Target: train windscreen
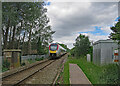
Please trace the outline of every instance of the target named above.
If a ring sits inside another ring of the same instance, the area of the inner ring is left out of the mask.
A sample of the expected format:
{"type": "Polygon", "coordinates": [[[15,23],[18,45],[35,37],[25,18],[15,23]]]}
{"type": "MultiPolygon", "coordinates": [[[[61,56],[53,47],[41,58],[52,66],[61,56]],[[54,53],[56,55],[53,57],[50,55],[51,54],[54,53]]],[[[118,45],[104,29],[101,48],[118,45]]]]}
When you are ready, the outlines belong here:
{"type": "Polygon", "coordinates": [[[52,44],[51,46],[50,44],[50,50],[54,51],[57,50],[57,45],[56,44],[52,44]]]}

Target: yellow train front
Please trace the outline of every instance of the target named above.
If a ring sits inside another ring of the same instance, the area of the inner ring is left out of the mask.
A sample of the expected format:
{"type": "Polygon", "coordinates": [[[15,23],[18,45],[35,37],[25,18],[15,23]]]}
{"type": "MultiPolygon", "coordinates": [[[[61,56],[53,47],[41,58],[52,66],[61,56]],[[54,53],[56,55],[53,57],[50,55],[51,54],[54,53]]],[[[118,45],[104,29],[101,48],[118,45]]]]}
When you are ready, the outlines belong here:
{"type": "Polygon", "coordinates": [[[57,43],[53,43],[49,45],[49,56],[51,59],[58,58],[64,53],[66,52],[66,50],[58,44],[57,43]]]}

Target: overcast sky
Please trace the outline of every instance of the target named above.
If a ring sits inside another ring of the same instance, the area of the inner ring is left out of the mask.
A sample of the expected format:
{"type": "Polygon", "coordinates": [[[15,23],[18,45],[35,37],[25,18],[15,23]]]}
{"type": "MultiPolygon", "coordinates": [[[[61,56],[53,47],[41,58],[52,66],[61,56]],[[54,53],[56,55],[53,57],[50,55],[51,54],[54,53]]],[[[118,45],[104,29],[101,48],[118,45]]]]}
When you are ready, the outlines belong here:
{"type": "Polygon", "coordinates": [[[108,39],[109,34],[111,33],[110,26],[113,26],[117,20],[116,18],[118,17],[118,3],[116,2],[48,2],[50,3],[46,6],[48,10],[47,14],[50,19],[50,23],[48,23],[52,26],[52,30],[56,31],[53,37],[54,42],[57,42],[66,44],[70,49],[73,48],[73,43],[75,43],[75,40],[76,38],[80,33],[89,36],[90,40],[95,42],[95,41],[104,39],[108,39]]]}

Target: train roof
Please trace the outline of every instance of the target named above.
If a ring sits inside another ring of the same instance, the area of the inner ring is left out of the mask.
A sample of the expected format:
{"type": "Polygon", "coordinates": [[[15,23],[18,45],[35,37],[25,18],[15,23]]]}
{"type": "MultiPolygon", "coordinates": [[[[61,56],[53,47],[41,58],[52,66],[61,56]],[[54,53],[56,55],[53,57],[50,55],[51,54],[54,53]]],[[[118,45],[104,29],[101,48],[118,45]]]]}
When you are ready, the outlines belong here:
{"type": "Polygon", "coordinates": [[[65,50],[66,51],[65,47],[64,49],[61,45],[59,45],[61,49],[65,50]]]}
{"type": "Polygon", "coordinates": [[[49,45],[54,44],[56,44],[60,46],[60,48],[66,51],[66,49],[62,47],[59,43],[52,43],[49,45]]]}

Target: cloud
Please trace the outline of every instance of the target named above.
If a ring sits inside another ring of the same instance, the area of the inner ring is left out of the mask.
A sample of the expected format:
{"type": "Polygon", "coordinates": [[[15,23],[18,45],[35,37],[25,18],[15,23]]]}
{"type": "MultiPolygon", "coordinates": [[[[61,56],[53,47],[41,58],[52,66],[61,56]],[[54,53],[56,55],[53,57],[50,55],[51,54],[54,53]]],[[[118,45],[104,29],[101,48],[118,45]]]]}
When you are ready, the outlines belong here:
{"type": "Polygon", "coordinates": [[[104,35],[96,35],[89,33],[81,33],[84,35],[88,36],[90,40],[90,41],[94,42],[99,40],[103,40],[108,39],[108,36],[104,35]]]}
{"type": "MultiPolygon", "coordinates": [[[[53,36],[53,38],[55,41],[67,44],[69,48],[72,48],[76,38],[79,35],[78,32],[83,32],[94,31],[96,30],[95,26],[100,27],[101,27],[101,29],[104,33],[108,34],[112,31],[109,28],[110,25],[114,25],[112,24],[114,23],[118,13],[117,2],[51,2],[51,3],[48,7],[47,5],[48,12],[48,16],[50,19],[50,23],[48,24],[52,25],[52,29],[56,31],[56,32],[53,36]]],[[[108,38],[108,36],[106,35],[97,35],[93,33],[88,33],[89,36],[91,40],[94,40],[94,36],[96,40],[99,40],[103,38],[108,38]]]]}
{"type": "Polygon", "coordinates": [[[104,30],[103,28],[96,26],[95,25],[95,30],[93,31],[79,32],[80,33],[90,33],[96,35],[107,35],[109,34],[105,31],[104,30]]]}

